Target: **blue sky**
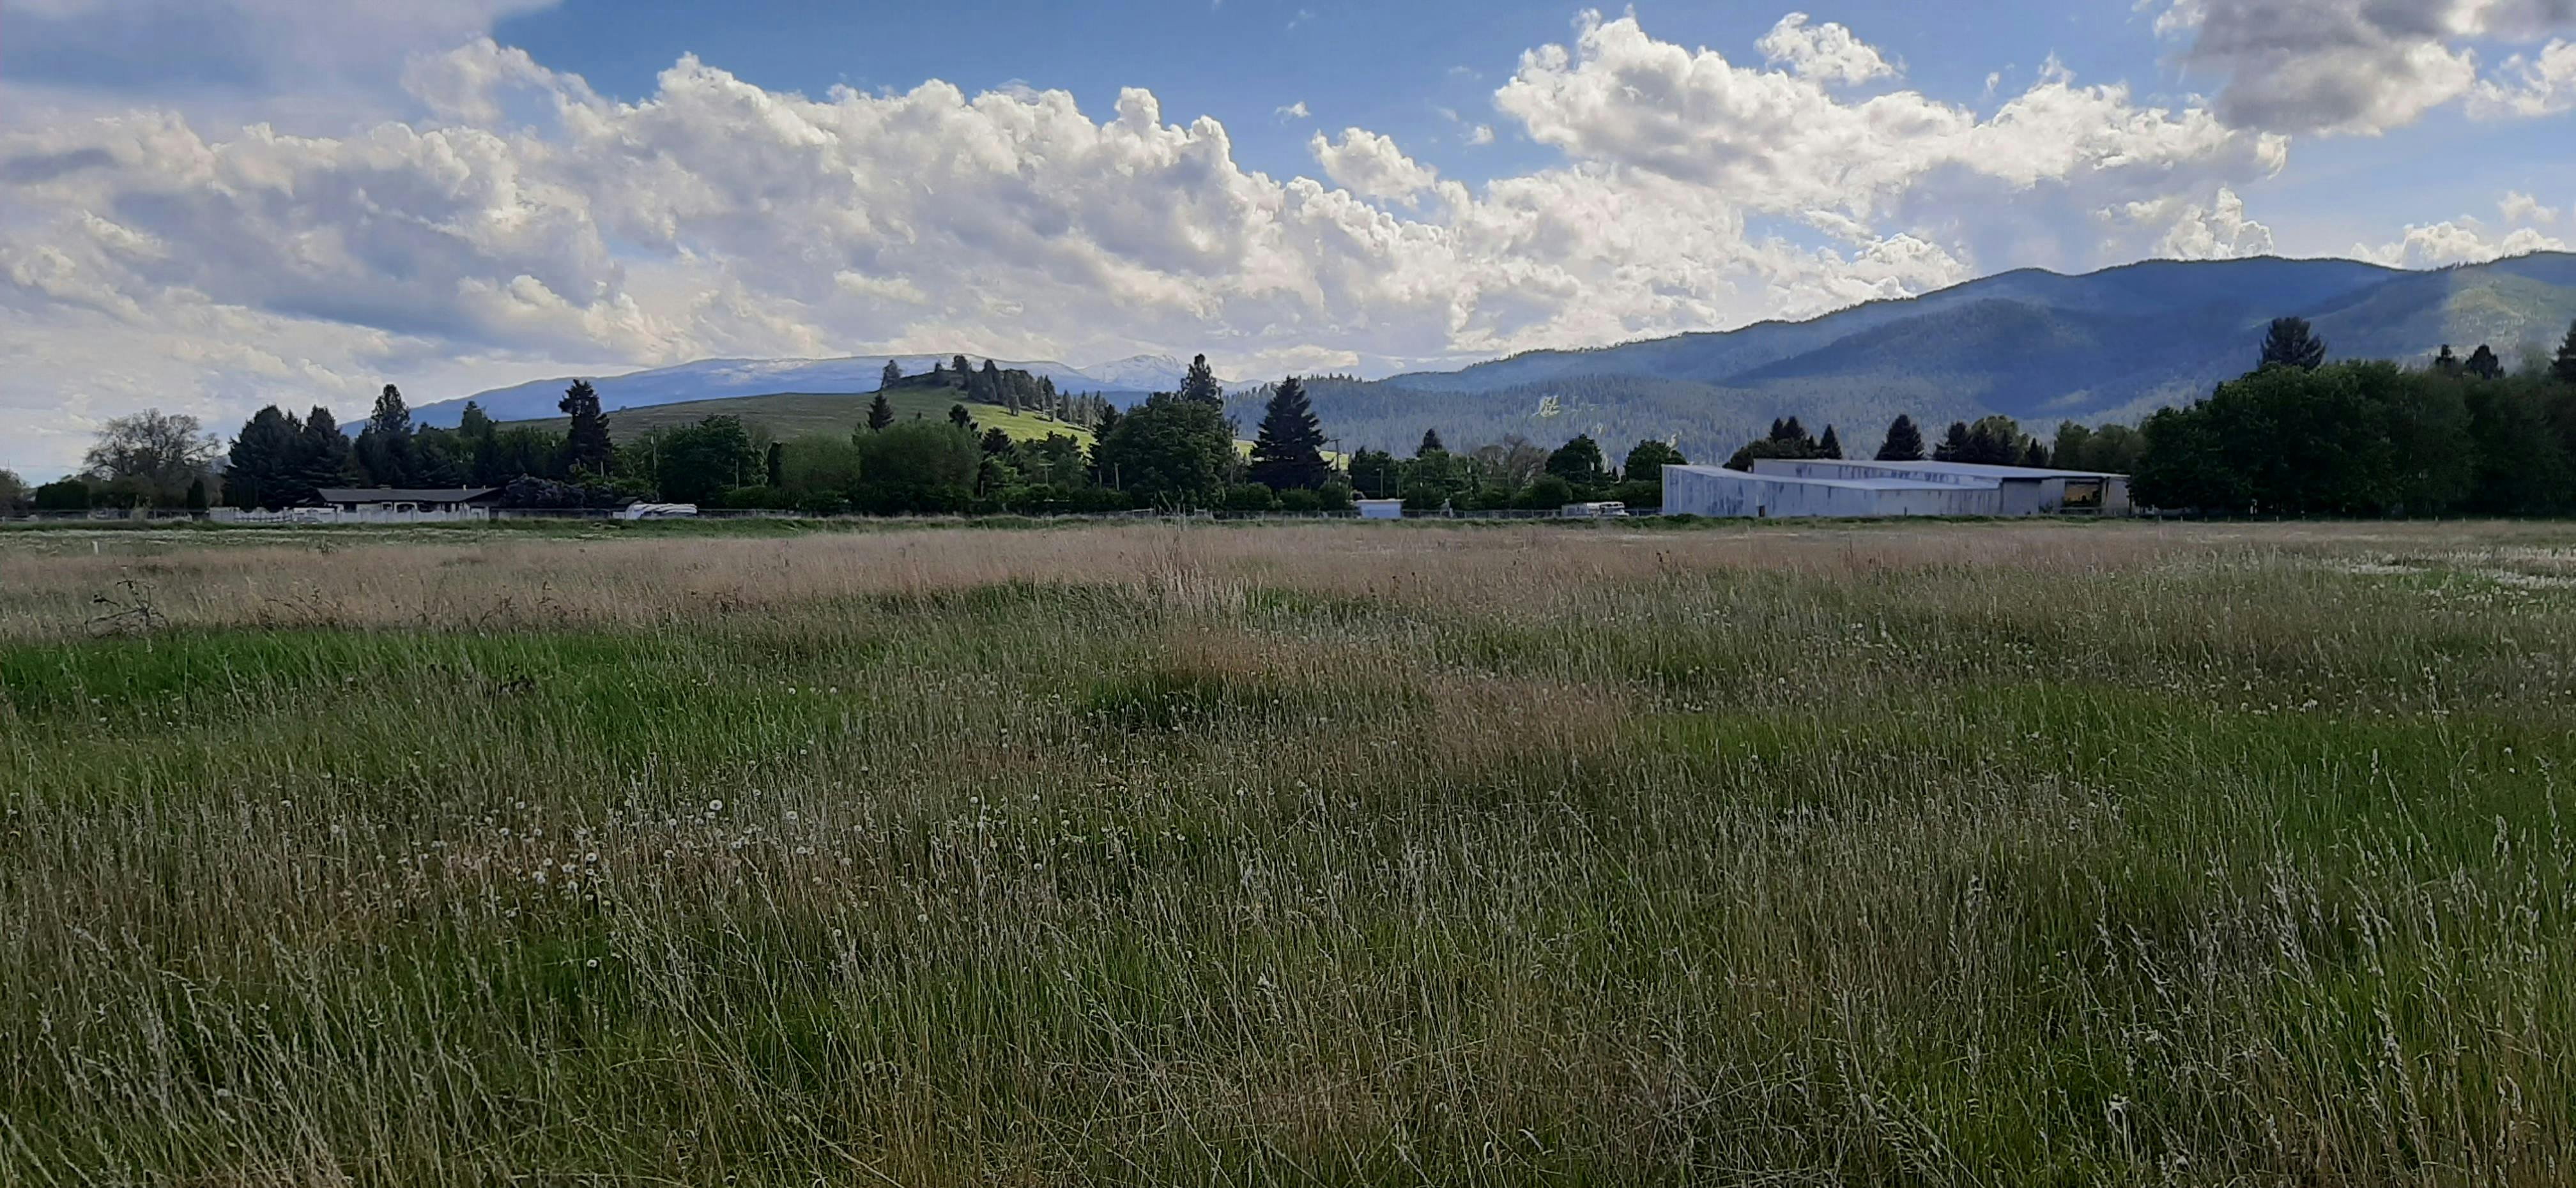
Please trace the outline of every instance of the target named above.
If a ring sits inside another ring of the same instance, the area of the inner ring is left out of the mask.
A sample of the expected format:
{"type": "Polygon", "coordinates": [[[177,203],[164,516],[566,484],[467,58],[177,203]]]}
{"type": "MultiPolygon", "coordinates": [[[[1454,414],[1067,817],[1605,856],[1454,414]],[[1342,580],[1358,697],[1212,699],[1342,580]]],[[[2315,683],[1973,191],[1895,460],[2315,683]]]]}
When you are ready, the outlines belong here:
{"type": "Polygon", "coordinates": [[[13,0],[0,70],[0,467],[59,473],[106,417],[158,405],[228,428],[268,401],[356,408],[384,381],[426,402],[529,379],[719,358],[953,352],[1090,365],[1133,355],[1208,351],[1229,375],[1395,370],[1810,315],[2022,266],[2085,270],[2153,257],[2348,255],[2416,268],[2559,247],[2576,229],[2576,5],[2566,0],[2154,0],[1661,4],[1587,11],[1580,4],[1222,0],[904,5],[782,0],[13,0]]]}

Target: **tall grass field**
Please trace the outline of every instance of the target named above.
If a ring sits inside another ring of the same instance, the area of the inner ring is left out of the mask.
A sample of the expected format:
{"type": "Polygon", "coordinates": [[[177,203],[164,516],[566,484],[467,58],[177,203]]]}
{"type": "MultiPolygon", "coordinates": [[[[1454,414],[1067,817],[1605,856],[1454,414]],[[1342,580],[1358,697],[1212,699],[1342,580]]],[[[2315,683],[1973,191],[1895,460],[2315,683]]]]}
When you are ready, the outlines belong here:
{"type": "Polygon", "coordinates": [[[0,1185],[359,1185],[2563,1185],[2576,1175],[2576,528],[2549,525],[2212,526],[1993,524],[1738,529],[1391,525],[715,533],[14,532],[0,547],[0,1185]]]}

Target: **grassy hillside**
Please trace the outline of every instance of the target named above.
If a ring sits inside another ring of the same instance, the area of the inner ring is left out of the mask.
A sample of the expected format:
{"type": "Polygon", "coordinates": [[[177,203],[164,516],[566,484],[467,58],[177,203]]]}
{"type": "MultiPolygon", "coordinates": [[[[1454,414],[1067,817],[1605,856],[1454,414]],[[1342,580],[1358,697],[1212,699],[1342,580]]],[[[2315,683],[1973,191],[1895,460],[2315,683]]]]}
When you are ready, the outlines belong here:
{"type": "MultiPolygon", "coordinates": [[[[811,435],[846,435],[864,423],[874,393],[782,393],[625,409],[609,413],[612,434],[621,444],[658,428],[686,426],[715,415],[737,416],[756,431],[763,428],[779,440],[811,435]]],[[[1090,431],[1029,412],[1011,413],[999,405],[967,403],[956,389],[907,384],[887,393],[898,420],[921,419],[945,420],[952,405],[964,402],[980,427],[999,427],[1015,439],[1040,439],[1052,433],[1070,436],[1087,445],[1091,439],[1090,431]]],[[[568,424],[564,417],[521,423],[561,430],[568,424]]]]}

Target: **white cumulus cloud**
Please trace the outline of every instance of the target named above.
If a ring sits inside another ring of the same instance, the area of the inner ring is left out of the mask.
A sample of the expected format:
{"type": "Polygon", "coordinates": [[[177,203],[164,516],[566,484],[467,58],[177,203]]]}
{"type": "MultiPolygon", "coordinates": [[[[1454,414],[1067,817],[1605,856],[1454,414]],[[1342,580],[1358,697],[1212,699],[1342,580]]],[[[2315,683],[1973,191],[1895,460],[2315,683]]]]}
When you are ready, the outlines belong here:
{"type": "Polygon", "coordinates": [[[2181,60],[2188,69],[2223,79],[2216,110],[2231,126],[2290,132],[2373,134],[2413,123],[2427,112],[2477,91],[2479,107],[2493,111],[2519,101],[2505,84],[2479,82],[2477,42],[2525,43],[2576,23],[2576,0],[2169,0],[2156,21],[2158,33],[2192,39],[2181,60]]]}

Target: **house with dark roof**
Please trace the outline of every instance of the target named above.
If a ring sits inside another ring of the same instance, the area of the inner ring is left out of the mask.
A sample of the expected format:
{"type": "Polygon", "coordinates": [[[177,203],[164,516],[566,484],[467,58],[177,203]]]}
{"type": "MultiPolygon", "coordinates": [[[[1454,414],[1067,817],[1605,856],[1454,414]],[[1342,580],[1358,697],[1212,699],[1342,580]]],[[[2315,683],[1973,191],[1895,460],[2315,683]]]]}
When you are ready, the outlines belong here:
{"type": "Polygon", "coordinates": [[[487,519],[501,497],[501,488],[321,488],[316,502],[333,510],[338,519],[366,522],[426,522],[487,519]]]}

